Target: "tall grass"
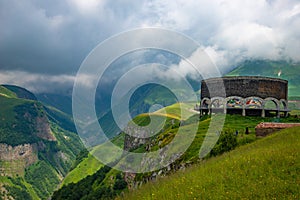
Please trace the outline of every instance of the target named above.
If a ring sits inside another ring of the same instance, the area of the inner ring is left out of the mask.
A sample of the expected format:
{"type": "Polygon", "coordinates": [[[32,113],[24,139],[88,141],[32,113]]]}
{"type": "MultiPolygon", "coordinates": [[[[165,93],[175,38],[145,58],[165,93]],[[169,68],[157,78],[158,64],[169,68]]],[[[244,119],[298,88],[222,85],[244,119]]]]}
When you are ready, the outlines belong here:
{"type": "Polygon", "coordinates": [[[215,157],[200,163],[183,171],[178,172],[168,177],[160,178],[156,181],[144,185],[139,189],[127,193],[117,199],[300,199],[300,193],[300,131],[299,127],[284,130],[270,136],[252,143],[238,148],[221,156],[215,157]]]}

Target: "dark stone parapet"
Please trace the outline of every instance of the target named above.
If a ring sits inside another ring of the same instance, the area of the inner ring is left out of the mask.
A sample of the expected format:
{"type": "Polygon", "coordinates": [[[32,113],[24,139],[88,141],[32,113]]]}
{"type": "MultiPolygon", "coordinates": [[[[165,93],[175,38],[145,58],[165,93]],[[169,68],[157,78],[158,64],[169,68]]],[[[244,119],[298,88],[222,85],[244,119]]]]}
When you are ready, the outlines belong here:
{"type": "Polygon", "coordinates": [[[240,76],[236,77],[234,76],[232,77],[211,78],[202,81],[201,86],[201,99],[206,97],[209,98],[216,97],[220,97],[239,96],[244,98],[252,96],[257,96],[263,98],[272,97],[278,99],[287,99],[287,93],[288,81],[282,79],[276,78],[263,77],[253,76],[240,76]],[[224,86],[225,92],[219,89],[224,86]]]}

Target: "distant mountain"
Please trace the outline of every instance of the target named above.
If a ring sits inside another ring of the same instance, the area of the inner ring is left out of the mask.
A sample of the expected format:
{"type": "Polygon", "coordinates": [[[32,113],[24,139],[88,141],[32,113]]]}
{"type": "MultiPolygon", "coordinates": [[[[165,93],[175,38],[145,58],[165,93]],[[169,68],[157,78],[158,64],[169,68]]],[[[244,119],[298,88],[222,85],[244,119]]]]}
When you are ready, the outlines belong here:
{"type": "Polygon", "coordinates": [[[63,178],[67,174],[77,155],[83,148],[83,146],[77,134],[61,127],[68,127],[66,124],[67,115],[60,111],[45,107],[41,102],[36,101],[37,98],[29,91],[21,87],[4,85],[6,86],[0,86],[0,179],[0,199],[47,199],[63,178]]]}
{"type": "Polygon", "coordinates": [[[257,60],[250,60],[243,62],[240,64],[233,70],[227,74],[225,75],[228,76],[264,76],[277,78],[281,78],[287,80],[289,85],[288,94],[289,97],[300,97],[300,91],[299,87],[300,83],[300,63],[295,63],[284,61],[257,60]]]}
{"type": "Polygon", "coordinates": [[[39,101],[43,102],[44,105],[47,105],[55,108],[67,114],[72,115],[72,96],[68,94],[62,94],[44,93],[37,93],[36,96],[39,101]]]}
{"type": "MultiPolygon", "coordinates": [[[[150,108],[153,109],[152,105],[161,105],[158,108],[169,106],[179,101],[174,94],[170,90],[163,86],[156,84],[152,84],[147,84],[142,86],[136,90],[134,92],[130,99],[128,108],[132,119],[140,114],[144,113],[148,113],[150,108]]],[[[99,117],[99,122],[105,134],[110,138],[111,138],[119,134],[121,131],[119,127],[116,123],[113,115],[111,109],[100,118],[99,117]]],[[[187,100],[191,95],[186,91],[178,87],[177,92],[179,94],[187,100]]],[[[155,110],[151,110],[153,113],[155,110]]]]}

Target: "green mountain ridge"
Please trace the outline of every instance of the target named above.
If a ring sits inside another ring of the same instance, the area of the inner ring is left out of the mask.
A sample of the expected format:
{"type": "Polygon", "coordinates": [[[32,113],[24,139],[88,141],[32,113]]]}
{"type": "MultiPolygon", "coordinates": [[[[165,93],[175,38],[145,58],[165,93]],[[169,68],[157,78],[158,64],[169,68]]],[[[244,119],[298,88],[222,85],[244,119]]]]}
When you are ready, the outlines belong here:
{"type": "Polygon", "coordinates": [[[31,92],[24,88],[18,86],[12,85],[1,85],[4,87],[16,94],[17,97],[19,98],[31,100],[37,100],[36,96],[31,92]]]}
{"type": "MultiPolygon", "coordinates": [[[[30,92],[20,87],[4,85],[6,86],[0,86],[0,178],[0,199],[47,199],[57,187],[72,165],[77,155],[83,147],[82,143],[76,133],[68,131],[59,126],[57,122],[65,123],[61,119],[47,111],[45,106],[40,102],[36,101],[36,97],[30,92]]],[[[63,112],[59,112],[64,116],[63,112]]]]}

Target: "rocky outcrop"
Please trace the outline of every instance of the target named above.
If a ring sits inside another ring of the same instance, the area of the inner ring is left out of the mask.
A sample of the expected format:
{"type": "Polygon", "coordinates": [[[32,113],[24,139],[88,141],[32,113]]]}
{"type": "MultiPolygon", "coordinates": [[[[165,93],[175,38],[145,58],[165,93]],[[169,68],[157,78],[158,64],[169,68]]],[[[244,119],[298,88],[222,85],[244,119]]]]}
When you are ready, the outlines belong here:
{"type": "Polygon", "coordinates": [[[9,193],[5,187],[4,188],[4,184],[0,183],[0,199],[9,200],[14,200],[14,198],[10,195],[9,194],[9,193]]]}
{"type": "Polygon", "coordinates": [[[36,156],[37,150],[36,145],[32,144],[28,144],[20,145],[13,147],[9,145],[5,144],[0,144],[0,160],[5,161],[15,160],[19,160],[21,159],[26,161],[26,166],[28,166],[37,161],[37,154],[36,156]]]}
{"type": "Polygon", "coordinates": [[[24,169],[34,163],[38,161],[37,150],[37,146],[34,144],[25,144],[12,147],[12,146],[5,144],[0,144],[0,163],[7,163],[8,168],[5,166],[1,164],[0,167],[0,175],[3,176],[12,176],[15,174],[22,174],[24,169]]]}
{"type": "Polygon", "coordinates": [[[149,129],[133,125],[129,124],[124,131],[126,133],[124,143],[124,150],[129,151],[137,148],[142,145],[150,142],[151,140],[152,139],[146,136],[148,136],[150,132],[149,129]],[[138,137],[135,137],[136,136],[138,137]]]}
{"type": "MultiPolygon", "coordinates": [[[[145,146],[145,152],[149,152],[156,142],[158,142],[156,137],[146,137],[151,134],[151,130],[143,127],[133,126],[129,124],[124,132],[126,133],[124,141],[124,150],[131,151],[138,148],[143,145],[145,146]]],[[[124,172],[124,179],[127,183],[129,189],[134,189],[140,187],[144,183],[155,180],[157,177],[166,175],[172,173],[176,171],[185,169],[190,163],[184,163],[174,162],[169,165],[161,169],[152,172],[146,173],[142,176],[137,176],[137,174],[132,172],[124,172]]],[[[176,160],[176,158],[180,157],[180,154],[176,154],[168,155],[167,148],[162,148],[158,150],[159,152],[158,157],[144,157],[141,162],[141,166],[147,166],[149,169],[149,171],[153,171],[150,169],[155,169],[158,163],[166,163],[170,160],[176,160]]]]}
{"type": "Polygon", "coordinates": [[[44,116],[37,117],[36,120],[36,131],[37,136],[43,139],[50,141],[55,141],[56,139],[53,134],[51,130],[50,125],[48,121],[48,119],[46,115],[42,115],[44,116]]]}

